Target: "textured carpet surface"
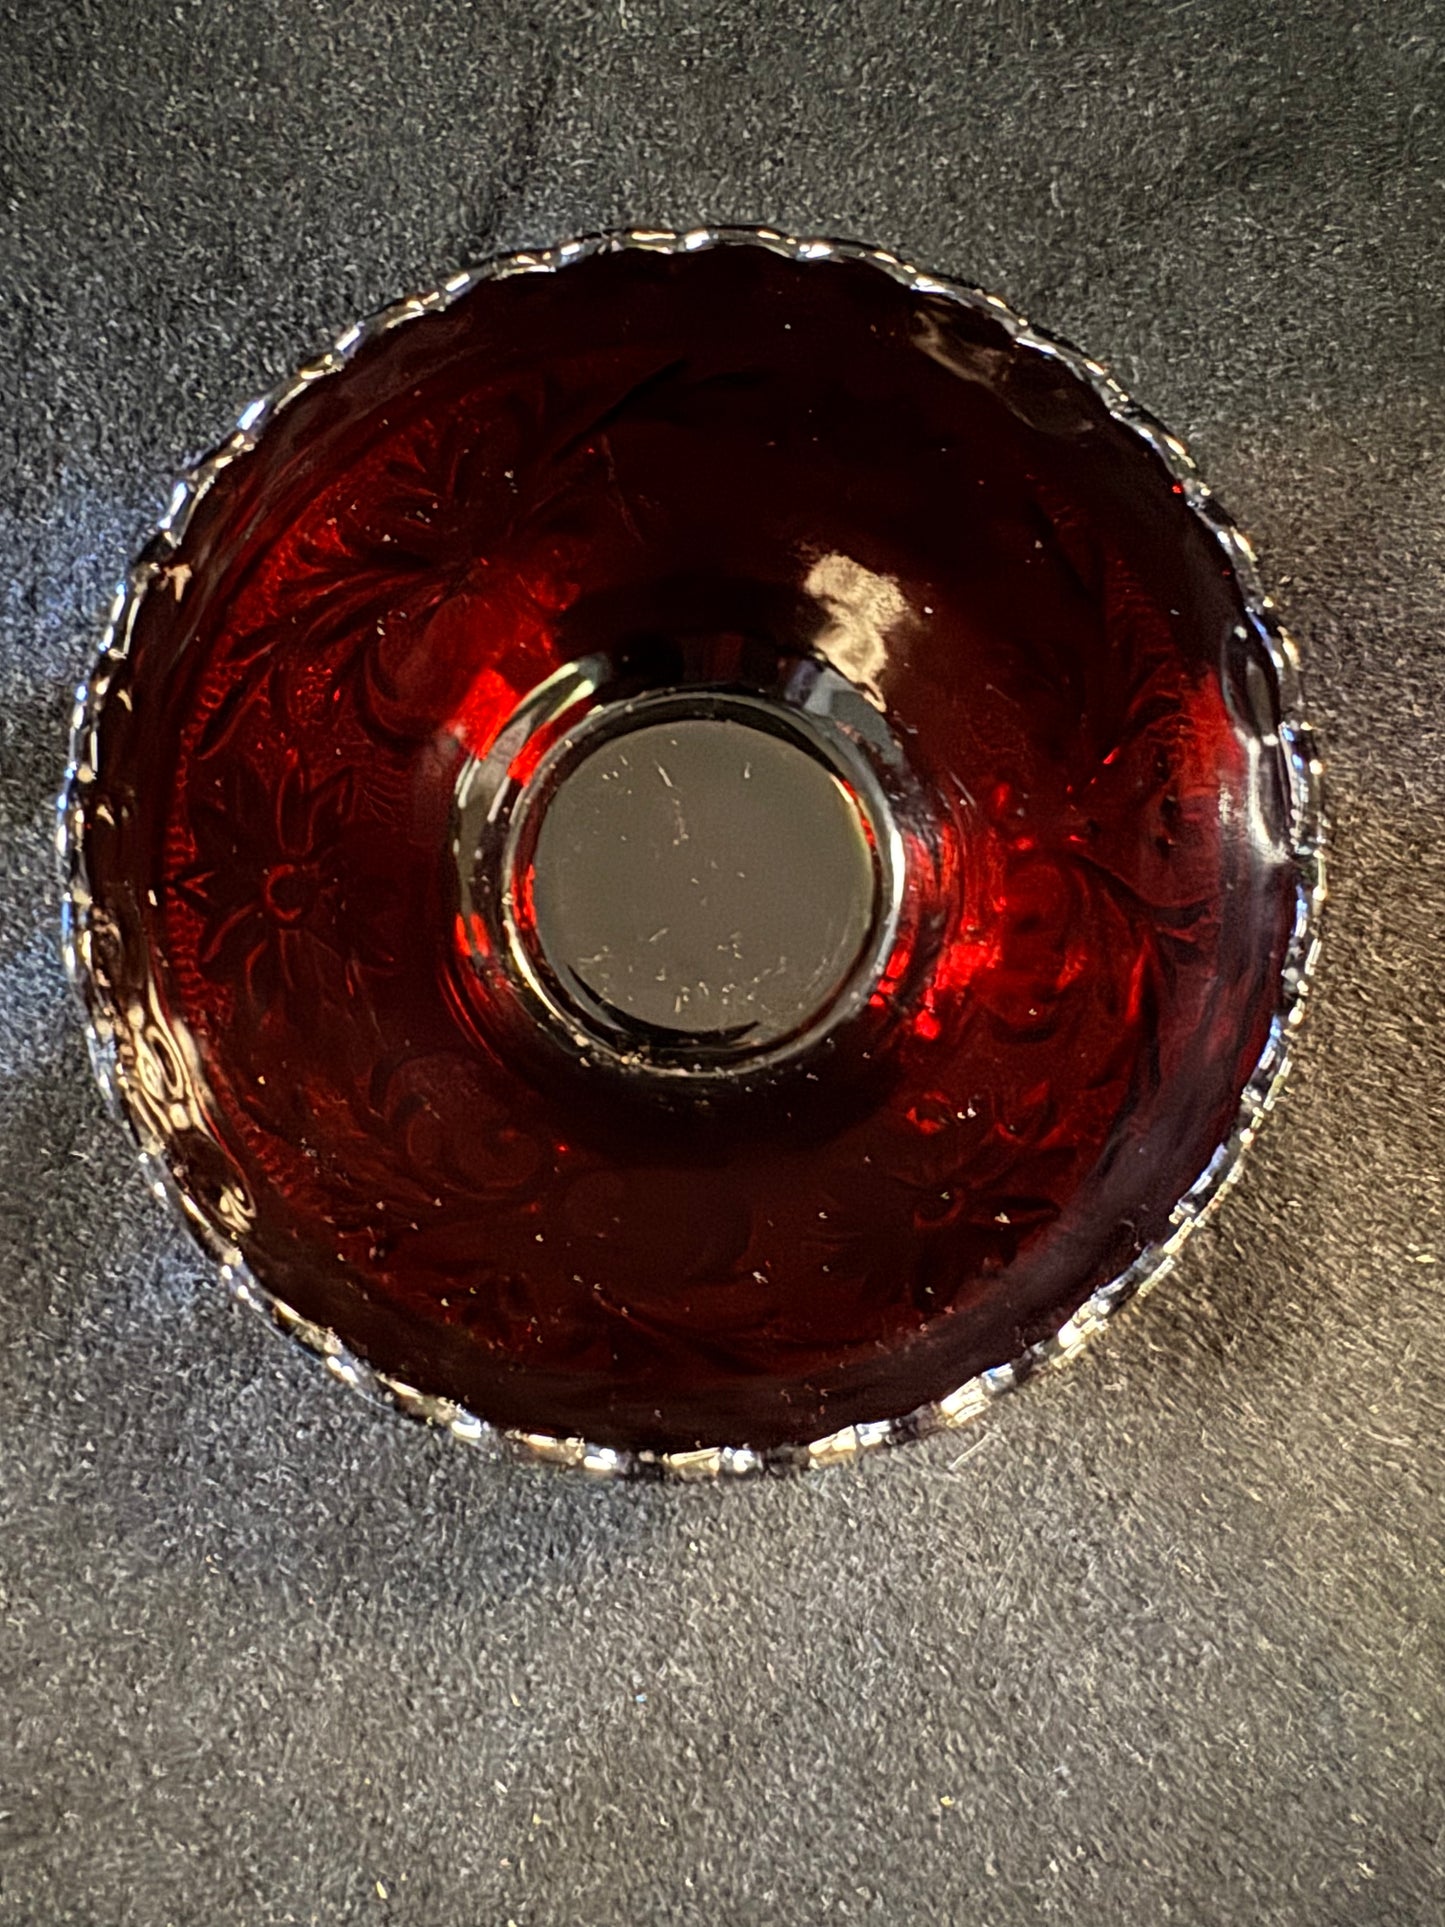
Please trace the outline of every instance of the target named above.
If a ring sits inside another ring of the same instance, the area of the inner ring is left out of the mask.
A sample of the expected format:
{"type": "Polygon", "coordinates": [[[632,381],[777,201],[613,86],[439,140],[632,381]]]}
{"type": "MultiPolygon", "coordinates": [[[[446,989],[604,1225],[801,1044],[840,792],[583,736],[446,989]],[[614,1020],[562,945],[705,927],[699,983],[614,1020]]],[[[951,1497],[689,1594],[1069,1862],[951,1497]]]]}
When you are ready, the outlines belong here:
{"type": "Polygon", "coordinates": [[[0,1921],[87,1926],[344,1921],[746,1927],[824,1922],[1432,1927],[1445,1916],[1441,1314],[1445,866],[1445,9],[1433,3],[811,0],[809,4],[406,0],[12,0],[0,13],[0,1921]],[[1082,1361],[953,1438],[809,1481],[715,1489],[615,1489],[488,1461],[349,1398],[228,1301],[144,1190],[94,1092],[57,961],[49,818],[70,695],[106,592],[181,456],[356,313],[481,253],[614,223],[732,218],[875,239],[990,286],[1100,355],[1181,433],[1246,528],[1307,654],[1310,699],[1329,741],[1336,859],[1325,963],[1294,1077],[1242,1183],[1171,1280],[1082,1361]]]}

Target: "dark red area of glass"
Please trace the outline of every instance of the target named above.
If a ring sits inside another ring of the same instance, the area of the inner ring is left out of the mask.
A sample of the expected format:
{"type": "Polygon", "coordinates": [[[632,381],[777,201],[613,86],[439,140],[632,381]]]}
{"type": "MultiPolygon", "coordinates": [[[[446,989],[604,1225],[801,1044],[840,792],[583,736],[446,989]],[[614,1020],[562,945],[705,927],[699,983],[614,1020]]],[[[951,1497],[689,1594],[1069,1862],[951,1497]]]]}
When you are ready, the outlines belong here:
{"type": "Polygon", "coordinates": [[[1272,677],[1225,562],[1161,466],[1058,361],[1016,345],[989,315],[857,264],[788,262],[752,245],[671,257],[631,251],[498,281],[377,341],[282,414],[200,502],[181,553],[148,596],[104,711],[86,828],[97,975],[128,1019],[120,1050],[184,1186],[270,1289],[386,1371],[502,1424],[654,1449],[731,1441],[765,1446],[907,1411],[1046,1334],[1168,1227],[1170,1210],[1226,1135],[1271,1021],[1294,899],[1272,677]],[[870,1062],[833,1090],[826,1059],[691,1120],[577,1074],[541,1077],[493,1046],[463,1008],[451,793],[464,757],[485,751],[518,701],[561,663],[584,654],[686,649],[743,689],[751,652],[825,656],[883,710],[929,806],[941,865],[924,969],[900,961],[878,990],[888,1022],[870,1062]]]}

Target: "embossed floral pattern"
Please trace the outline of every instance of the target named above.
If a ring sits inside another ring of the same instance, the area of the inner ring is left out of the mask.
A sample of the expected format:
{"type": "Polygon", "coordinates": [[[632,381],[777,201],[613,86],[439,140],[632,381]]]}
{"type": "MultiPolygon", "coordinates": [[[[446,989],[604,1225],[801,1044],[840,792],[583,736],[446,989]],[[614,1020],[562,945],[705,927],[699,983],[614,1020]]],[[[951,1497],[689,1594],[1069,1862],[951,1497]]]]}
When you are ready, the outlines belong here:
{"type": "Polygon", "coordinates": [[[310,786],[294,752],[286,755],[273,788],[247,759],[227,758],[212,785],[195,802],[195,837],[203,861],[176,878],[175,890],[204,920],[196,957],[202,970],[214,981],[232,986],[253,1013],[271,1011],[303,1018],[318,991],[317,956],[353,957],[361,967],[389,969],[397,962],[396,934],[385,915],[349,920],[345,913],[345,848],[355,803],[356,781],[347,771],[310,786]]]}

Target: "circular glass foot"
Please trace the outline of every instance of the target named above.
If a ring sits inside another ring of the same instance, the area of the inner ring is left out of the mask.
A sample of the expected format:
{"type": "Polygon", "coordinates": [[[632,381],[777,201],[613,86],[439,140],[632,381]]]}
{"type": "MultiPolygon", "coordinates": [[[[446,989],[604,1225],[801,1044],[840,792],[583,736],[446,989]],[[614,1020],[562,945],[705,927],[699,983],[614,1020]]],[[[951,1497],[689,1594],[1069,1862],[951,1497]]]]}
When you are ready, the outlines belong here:
{"type": "Polygon", "coordinates": [[[876,719],[862,738],[838,720],[854,706],[847,684],[827,669],[764,697],[699,684],[609,700],[606,683],[579,701],[575,678],[522,706],[523,726],[502,732],[506,756],[464,765],[458,783],[458,854],[468,927],[480,938],[469,950],[473,1000],[508,999],[563,1049],[636,1078],[663,1077],[701,1089],[797,1064],[864,1014],[904,927],[905,847],[883,777],[905,798],[901,760],[876,719]]]}

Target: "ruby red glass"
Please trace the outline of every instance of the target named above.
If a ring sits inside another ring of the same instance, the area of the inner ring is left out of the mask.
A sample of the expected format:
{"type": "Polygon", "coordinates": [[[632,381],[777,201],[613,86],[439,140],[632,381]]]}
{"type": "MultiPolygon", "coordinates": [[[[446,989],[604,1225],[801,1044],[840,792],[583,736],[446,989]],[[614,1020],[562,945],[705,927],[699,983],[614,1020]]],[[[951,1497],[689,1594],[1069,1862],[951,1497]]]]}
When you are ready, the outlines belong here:
{"type": "Polygon", "coordinates": [[[133,1124],[213,1248],[233,1249],[261,1287],[381,1372],[502,1426],[652,1454],[730,1442],[764,1450],[911,1413],[1038,1344],[1167,1238],[1277,1044],[1304,902],[1296,770],[1277,657],[1235,564],[1157,436],[1121,419],[1102,383],[979,298],[863,260],[752,245],[598,248],[556,271],[492,275],[350,349],[344,363],[247,428],[174,539],[153,546],[95,690],[73,810],[84,863],[78,928],[92,1009],[133,1124]]]}

